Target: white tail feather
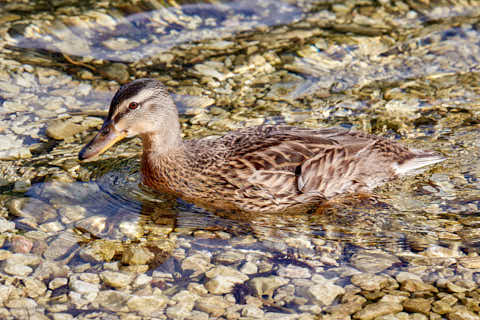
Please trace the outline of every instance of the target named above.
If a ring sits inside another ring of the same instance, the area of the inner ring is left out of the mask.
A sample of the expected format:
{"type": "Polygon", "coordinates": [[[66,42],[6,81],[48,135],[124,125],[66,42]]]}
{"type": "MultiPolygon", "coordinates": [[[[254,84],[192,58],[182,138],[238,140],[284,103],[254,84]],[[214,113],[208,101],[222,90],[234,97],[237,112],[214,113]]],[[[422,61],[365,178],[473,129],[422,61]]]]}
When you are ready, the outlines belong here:
{"type": "Polygon", "coordinates": [[[395,171],[397,175],[410,175],[417,174],[425,170],[425,166],[431,165],[440,162],[444,161],[446,158],[438,154],[428,153],[418,153],[415,157],[400,164],[396,163],[392,165],[392,166],[395,171]]]}

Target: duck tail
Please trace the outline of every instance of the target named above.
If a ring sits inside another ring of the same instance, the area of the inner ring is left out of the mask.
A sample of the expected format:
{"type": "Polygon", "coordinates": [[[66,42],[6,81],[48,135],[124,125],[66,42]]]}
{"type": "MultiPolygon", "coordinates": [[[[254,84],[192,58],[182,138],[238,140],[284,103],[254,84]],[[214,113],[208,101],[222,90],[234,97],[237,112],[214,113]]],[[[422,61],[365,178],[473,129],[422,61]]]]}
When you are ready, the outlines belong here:
{"type": "Polygon", "coordinates": [[[437,163],[444,161],[447,158],[437,153],[418,150],[412,150],[414,156],[400,163],[396,163],[393,167],[397,175],[411,175],[420,173],[426,169],[424,167],[437,163]]]}

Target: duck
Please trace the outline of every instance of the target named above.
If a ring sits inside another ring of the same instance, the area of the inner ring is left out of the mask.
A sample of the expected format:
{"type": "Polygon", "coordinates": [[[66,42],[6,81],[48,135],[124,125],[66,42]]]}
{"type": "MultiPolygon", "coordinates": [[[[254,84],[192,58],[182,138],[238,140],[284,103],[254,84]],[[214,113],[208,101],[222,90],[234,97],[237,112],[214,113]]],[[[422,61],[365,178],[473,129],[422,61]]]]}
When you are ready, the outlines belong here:
{"type": "Polygon", "coordinates": [[[444,157],[438,153],[409,148],[393,140],[345,128],[331,127],[313,129],[280,124],[265,124],[232,131],[221,136],[182,140],[178,110],[167,88],[157,79],[144,78],[135,80],[120,87],[112,98],[107,116],[98,133],[79,153],[79,160],[85,160],[100,155],[120,140],[138,135],[142,141],[143,150],[140,163],[141,183],[154,191],[168,194],[205,207],[246,212],[276,212],[308,206],[314,206],[346,194],[368,194],[376,187],[398,177],[414,173],[427,166],[443,161],[444,157]]]}

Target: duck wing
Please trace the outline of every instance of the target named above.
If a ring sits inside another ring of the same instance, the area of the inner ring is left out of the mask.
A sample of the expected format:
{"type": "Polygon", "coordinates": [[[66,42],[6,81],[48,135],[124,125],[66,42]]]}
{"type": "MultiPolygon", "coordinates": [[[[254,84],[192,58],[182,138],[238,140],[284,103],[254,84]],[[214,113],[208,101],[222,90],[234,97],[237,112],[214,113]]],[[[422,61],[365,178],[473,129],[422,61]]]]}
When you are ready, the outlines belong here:
{"type": "MultiPolygon", "coordinates": [[[[221,175],[231,184],[237,186],[237,191],[245,197],[253,197],[267,199],[271,201],[282,201],[301,194],[306,190],[304,185],[301,189],[298,183],[302,165],[314,158],[324,154],[332,148],[340,148],[338,141],[331,138],[341,132],[348,132],[342,129],[309,129],[287,126],[273,126],[265,125],[232,132],[221,138],[221,144],[226,146],[225,162],[218,169],[221,175]]],[[[315,196],[322,196],[318,192],[315,196]]]]}
{"type": "Polygon", "coordinates": [[[422,167],[442,161],[445,159],[436,153],[410,149],[393,141],[370,135],[368,140],[361,142],[350,143],[346,140],[344,145],[338,145],[327,148],[321,153],[315,155],[301,164],[297,181],[299,190],[304,194],[319,193],[328,199],[343,193],[367,192],[380,185],[399,176],[412,173],[417,173],[422,167]]]}
{"type": "Polygon", "coordinates": [[[411,150],[393,141],[364,133],[338,128],[310,129],[287,126],[262,125],[232,132],[220,138],[198,141],[197,164],[209,172],[206,176],[222,183],[228,191],[247,199],[264,199],[275,203],[301,201],[310,201],[314,198],[330,198],[342,193],[357,192],[366,192],[383,183],[409,171],[442,160],[438,155],[421,151],[411,150]]]}

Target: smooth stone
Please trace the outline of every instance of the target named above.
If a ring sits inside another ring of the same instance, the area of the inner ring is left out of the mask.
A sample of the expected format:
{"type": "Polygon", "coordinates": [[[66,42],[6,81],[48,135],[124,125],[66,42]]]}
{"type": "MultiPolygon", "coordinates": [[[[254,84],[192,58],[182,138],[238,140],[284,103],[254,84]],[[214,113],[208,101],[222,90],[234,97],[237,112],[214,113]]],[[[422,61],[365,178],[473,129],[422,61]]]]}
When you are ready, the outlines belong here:
{"type": "MultiPolygon", "coordinates": [[[[428,317],[425,315],[421,313],[414,313],[410,315],[409,320],[428,320],[428,317]]],[[[434,319],[429,319],[432,320],[434,319]]]]}
{"type": "Polygon", "coordinates": [[[441,315],[452,312],[453,310],[453,306],[457,303],[458,299],[455,296],[448,294],[441,299],[437,301],[434,301],[432,305],[432,311],[441,315]]]}
{"type": "Polygon", "coordinates": [[[57,218],[57,213],[55,209],[50,205],[40,200],[33,198],[17,198],[13,199],[7,203],[7,207],[12,215],[19,217],[33,219],[36,223],[41,224],[46,222],[49,220],[57,218]]]}
{"type": "Polygon", "coordinates": [[[2,217],[0,217],[0,234],[4,234],[6,232],[10,231],[14,231],[15,229],[15,224],[13,221],[9,221],[2,217]]]}
{"type": "Polygon", "coordinates": [[[394,303],[379,302],[373,303],[366,306],[361,310],[354,314],[354,319],[367,320],[371,320],[384,315],[393,314],[397,313],[403,310],[402,305],[394,303]]]}
{"type": "Polygon", "coordinates": [[[93,215],[78,221],[75,223],[75,227],[81,230],[83,230],[95,236],[100,237],[101,237],[107,227],[107,217],[102,215],[93,215]]]}
{"type": "Polygon", "coordinates": [[[446,286],[447,289],[451,292],[456,293],[460,293],[468,291],[468,288],[466,288],[462,286],[460,286],[450,281],[447,281],[446,286]]]}
{"type": "Polygon", "coordinates": [[[4,263],[14,265],[20,265],[35,266],[39,265],[42,261],[40,257],[32,254],[14,253],[16,254],[11,255],[4,263]]]}
{"type": "Polygon", "coordinates": [[[418,112],[420,103],[419,103],[418,99],[410,99],[406,100],[390,100],[385,106],[385,108],[388,112],[397,116],[415,114],[413,113],[418,112]]]}
{"type": "Polygon", "coordinates": [[[226,69],[223,65],[222,63],[213,61],[207,61],[207,62],[200,64],[196,64],[194,67],[195,71],[196,71],[200,74],[205,76],[218,79],[219,81],[223,81],[230,76],[231,76],[231,73],[225,74],[218,70],[225,69],[226,69]]]}
{"type": "Polygon", "coordinates": [[[470,269],[480,269],[480,256],[475,256],[477,257],[464,257],[459,259],[460,264],[464,267],[470,269]]]}
{"type": "Polygon", "coordinates": [[[402,283],[401,287],[403,291],[414,292],[423,291],[434,292],[438,292],[438,289],[432,285],[424,283],[423,281],[414,280],[408,279],[410,280],[406,280],[402,283]]]}
{"type": "Polygon", "coordinates": [[[55,278],[61,278],[66,277],[71,271],[70,267],[61,262],[43,261],[35,270],[34,274],[32,276],[38,279],[43,280],[55,278]]]}
{"type": "Polygon", "coordinates": [[[432,258],[457,258],[461,256],[461,252],[457,249],[448,248],[440,246],[431,246],[419,254],[432,258]]]}
{"type": "Polygon", "coordinates": [[[15,299],[8,300],[5,304],[6,307],[11,308],[31,309],[33,309],[37,307],[37,303],[33,299],[27,298],[13,298],[15,299]]]}
{"type": "Polygon", "coordinates": [[[50,234],[54,234],[65,229],[61,222],[57,221],[53,221],[49,222],[39,225],[39,229],[44,232],[50,234]]]}
{"type": "Polygon", "coordinates": [[[228,251],[219,254],[214,257],[213,260],[215,264],[223,264],[228,265],[236,263],[245,260],[245,255],[244,253],[228,251]]]}
{"type": "MultiPolygon", "coordinates": [[[[15,136],[7,135],[0,135],[0,160],[13,160],[25,158],[31,158],[31,153],[28,147],[24,146],[22,141],[15,136]]],[[[5,104],[9,101],[5,101],[3,105],[5,108],[5,104]]]]}
{"type": "Polygon", "coordinates": [[[203,312],[195,310],[192,310],[189,316],[186,317],[185,320],[209,320],[210,318],[208,313],[203,312]]]}
{"type": "Polygon", "coordinates": [[[479,320],[480,318],[479,316],[472,312],[468,310],[467,310],[465,306],[455,306],[454,311],[447,314],[447,319],[450,320],[479,320]]]}
{"type": "Polygon", "coordinates": [[[69,118],[71,119],[59,119],[51,121],[48,125],[46,131],[47,136],[56,140],[63,140],[70,137],[82,132],[87,131],[88,127],[77,123],[75,119],[69,118]]]}
{"type": "Polygon", "coordinates": [[[193,255],[185,258],[182,262],[181,266],[183,270],[193,270],[194,274],[192,275],[197,275],[201,274],[205,272],[212,266],[210,262],[210,258],[207,256],[200,254],[195,254],[193,255]]]}
{"type": "Polygon", "coordinates": [[[193,115],[199,114],[206,108],[211,105],[215,103],[215,100],[211,98],[203,96],[187,95],[175,95],[174,99],[177,105],[183,105],[187,110],[186,112],[193,115]]]}
{"type": "Polygon", "coordinates": [[[68,299],[69,303],[73,304],[74,306],[78,308],[87,305],[89,302],[89,300],[85,298],[82,294],[79,293],[74,291],[70,291],[69,293],[68,291],[68,299]]]}
{"type": "Polygon", "coordinates": [[[39,280],[32,278],[27,278],[23,280],[23,282],[25,287],[25,291],[28,296],[32,298],[36,298],[40,296],[44,295],[47,289],[46,285],[40,280],[39,280]]]}
{"type": "Polygon", "coordinates": [[[405,296],[388,294],[384,296],[378,301],[381,302],[392,303],[401,304],[406,300],[409,298],[405,296]]]}
{"type": "Polygon", "coordinates": [[[210,280],[205,283],[205,288],[213,294],[219,294],[230,293],[235,285],[242,283],[249,279],[248,277],[237,270],[233,268],[220,265],[206,272],[205,274],[210,280]]]}
{"type": "Polygon", "coordinates": [[[197,294],[190,292],[186,290],[182,290],[176,294],[172,297],[171,296],[171,300],[181,304],[188,304],[190,310],[193,309],[195,302],[199,297],[197,294]]]}
{"type": "Polygon", "coordinates": [[[220,276],[236,278],[238,279],[237,282],[240,283],[245,281],[248,280],[248,276],[247,276],[243,274],[239,271],[234,268],[221,265],[211,269],[205,273],[206,277],[211,279],[215,277],[220,276]]]}
{"type": "Polygon", "coordinates": [[[240,268],[240,272],[241,272],[244,274],[254,274],[258,272],[258,268],[256,264],[252,262],[248,261],[240,268]]]}
{"type": "Polygon", "coordinates": [[[237,283],[241,283],[238,278],[232,277],[219,275],[210,280],[205,283],[205,287],[210,293],[215,294],[223,294],[232,292],[233,288],[237,283]]]}
{"type": "MultiPolygon", "coordinates": [[[[75,274],[71,276],[75,277],[74,278],[93,283],[90,278],[88,281],[85,276],[82,276],[81,279],[79,274],[85,272],[93,266],[89,263],[81,263],[83,264],[78,264],[73,267],[72,269],[75,274]]],[[[99,283],[99,281],[95,281],[94,283],[99,283]]],[[[97,275],[97,279],[99,280],[99,278],[97,275]]]]}
{"type": "Polygon", "coordinates": [[[401,271],[403,272],[399,272],[395,277],[396,280],[400,283],[402,283],[408,280],[415,280],[420,282],[424,282],[423,281],[420,276],[413,273],[407,272],[401,271]]]}
{"type": "Polygon", "coordinates": [[[287,284],[289,280],[281,277],[275,276],[268,277],[257,277],[252,279],[248,281],[249,285],[253,290],[257,297],[262,297],[266,296],[270,298],[272,297],[275,290],[280,287],[287,284]]]}
{"type": "Polygon", "coordinates": [[[82,259],[86,261],[95,263],[102,262],[107,262],[111,260],[117,252],[118,248],[118,244],[114,242],[106,240],[97,240],[80,250],[79,255],[82,259]]]}
{"type": "Polygon", "coordinates": [[[8,319],[12,317],[12,315],[7,308],[1,307],[0,308],[0,319],[8,319]]]}
{"type": "Polygon", "coordinates": [[[149,265],[130,265],[128,266],[121,266],[120,270],[123,271],[138,274],[144,273],[148,271],[149,269],[149,265]]]}
{"type": "Polygon", "coordinates": [[[70,314],[66,313],[65,313],[55,313],[50,316],[52,316],[52,320],[70,320],[75,318],[70,314]]]}
{"type": "Polygon", "coordinates": [[[327,280],[325,282],[313,285],[307,289],[307,293],[314,303],[326,306],[331,305],[336,298],[340,295],[342,295],[345,293],[345,289],[327,280]]]}
{"type": "Polygon", "coordinates": [[[350,315],[361,310],[363,306],[367,301],[367,299],[361,296],[357,295],[352,295],[354,296],[349,297],[347,302],[346,302],[328,307],[326,310],[327,311],[333,314],[344,315],[350,315]]]}
{"type": "Polygon", "coordinates": [[[13,286],[9,285],[0,285],[0,304],[2,304],[3,305],[10,295],[15,288],[13,286]]]}
{"type": "Polygon", "coordinates": [[[87,263],[86,268],[80,268],[83,270],[73,270],[77,273],[70,277],[71,281],[73,279],[77,279],[91,283],[95,284],[99,284],[100,282],[100,278],[98,274],[90,272],[86,272],[86,270],[90,269],[90,265],[88,264],[87,263]]]}
{"type": "Polygon", "coordinates": [[[32,253],[40,256],[48,249],[48,245],[46,241],[44,240],[35,240],[31,251],[32,253]]]}
{"type": "Polygon", "coordinates": [[[168,301],[168,297],[162,296],[153,295],[151,296],[133,296],[127,301],[127,305],[130,311],[138,312],[144,314],[150,314],[164,308],[168,301]]]}
{"type": "Polygon", "coordinates": [[[129,80],[130,76],[128,69],[128,68],[125,64],[121,63],[112,63],[103,68],[103,73],[108,79],[116,81],[120,83],[125,83],[129,80]]]}
{"type": "Polygon", "coordinates": [[[287,278],[305,278],[303,279],[311,278],[311,271],[307,268],[291,265],[285,266],[287,267],[282,266],[279,268],[278,273],[279,276],[287,278]]]}
{"type": "MultiPolygon", "coordinates": [[[[63,312],[69,310],[69,305],[67,304],[68,298],[69,297],[65,294],[61,294],[63,295],[59,295],[55,300],[56,303],[49,306],[48,309],[51,312],[49,313],[59,312],[63,312]]],[[[77,292],[76,294],[80,296],[77,292]]]]}
{"type": "Polygon", "coordinates": [[[111,50],[116,51],[130,50],[135,48],[139,46],[141,44],[140,43],[134,40],[126,38],[120,37],[116,38],[111,38],[102,42],[103,45],[107,48],[111,50]]]}
{"type": "Polygon", "coordinates": [[[0,249],[0,261],[2,261],[6,260],[10,257],[12,256],[12,252],[8,251],[9,250],[0,249]]]}
{"type": "Polygon", "coordinates": [[[68,279],[66,278],[53,278],[49,283],[48,288],[52,290],[59,288],[68,284],[68,279]]]}
{"type": "Polygon", "coordinates": [[[426,315],[430,314],[431,305],[431,301],[427,299],[421,298],[414,298],[412,299],[408,299],[403,302],[403,306],[405,311],[411,312],[422,313],[426,315]]]}
{"type": "Polygon", "coordinates": [[[79,220],[84,219],[87,211],[84,207],[77,205],[68,205],[70,206],[65,206],[58,209],[58,212],[61,218],[62,223],[67,224],[78,221],[79,220]]]}
{"type": "Polygon", "coordinates": [[[16,148],[5,150],[0,150],[0,160],[12,160],[23,159],[27,159],[32,157],[32,155],[29,148],[25,147],[21,147],[23,148],[16,148]]]}
{"type": "Polygon", "coordinates": [[[253,306],[247,305],[242,310],[242,316],[249,318],[252,318],[263,319],[264,315],[264,311],[258,307],[257,306],[253,306]]]}
{"type": "Polygon", "coordinates": [[[79,292],[77,293],[84,294],[95,293],[99,291],[100,287],[98,284],[95,284],[88,282],[76,279],[71,279],[69,283],[70,288],[74,291],[79,292]]]}
{"type": "Polygon", "coordinates": [[[119,271],[120,269],[120,261],[116,261],[112,262],[108,262],[103,264],[103,269],[106,271],[119,271]]]}
{"type": "Polygon", "coordinates": [[[312,241],[310,238],[306,237],[291,237],[293,238],[288,238],[284,241],[286,242],[288,246],[299,249],[313,249],[313,246],[312,241]]]}
{"type": "Polygon", "coordinates": [[[360,273],[362,274],[357,274],[352,276],[351,280],[352,284],[353,284],[362,289],[367,291],[371,291],[380,290],[386,287],[388,283],[388,279],[386,277],[372,274],[364,273],[360,273]]]}
{"type": "Polygon", "coordinates": [[[167,317],[174,319],[183,319],[187,318],[190,314],[194,306],[186,303],[179,303],[175,305],[170,307],[166,308],[166,313],[167,317]]]}
{"type": "Polygon", "coordinates": [[[266,312],[263,319],[268,320],[294,320],[298,319],[298,316],[294,314],[289,314],[277,312],[266,312]]]}
{"type": "Polygon", "coordinates": [[[205,49],[214,50],[218,50],[222,51],[228,49],[235,46],[235,42],[223,40],[213,40],[211,41],[201,45],[205,49]]]}
{"type": "Polygon", "coordinates": [[[199,283],[192,282],[188,284],[187,289],[190,292],[196,295],[201,296],[205,296],[208,294],[208,290],[203,285],[199,283]]]}
{"type": "Polygon", "coordinates": [[[151,283],[152,281],[152,277],[145,274],[139,274],[135,279],[132,286],[136,288],[145,286],[151,283]]]}
{"type": "Polygon", "coordinates": [[[21,235],[16,235],[12,237],[11,242],[11,247],[13,252],[18,253],[29,253],[31,250],[33,246],[33,241],[21,235]]]}
{"type": "Polygon", "coordinates": [[[13,192],[16,192],[23,193],[27,192],[30,187],[31,187],[31,183],[30,180],[26,180],[28,181],[16,181],[14,184],[13,192]]]}
{"type": "Polygon", "coordinates": [[[133,280],[135,276],[134,274],[129,274],[120,272],[108,271],[102,271],[104,272],[100,273],[100,277],[106,285],[116,288],[124,288],[128,286],[133,280]]]}
{"type": "Polygon", "coordinates": [[[389,268],[393,265],[401,262],[398,257],[393,255],[381,252],[374,252],[365,251],[355,254],[351,259],[352,265],[359,270],[373,274],[378,273],[384,270],[389,268]]]}
{"type": "Polygon", "coordinates": [[[131,240],[135,240],[138,239],[144,235],[144,230],[142,226],[136,221],[124,221],[118,224],[118,230],[127,238],[131,240]]]}
{"type": "Polygon", "coordinates": [[[127,302],[130,296],[127,294],[122,292],[110,290],[106,290],[104,291],[100,291],[97,296],[95,300],[98,304],[108,310],[115,312],[128,312],[127,302]]]}
{"type": "Polygon", "coordinates": [[[146,248],[140,245],[132,245],[125,248],[122,257],[122,263],[129,265],[146,265],[155,258],[155,255],[146,248]]]}
{"type": "MultiPolygon", "coordinates": [[[[336,313],[332,314],[329,314],[322,316],[321,320],[351,320],[351,318],[350,316],[343,313],[336,313]]],[[[316,319],[314,318],[312,318],[312,320],[316,319]]],[[[377,320],[379,320],[378,318],[377,320]]]]}
{"type": "Polygon", "coordinates": [[[201,297],[196,301],[195,306],[197,310],[205,312],[209,314],[213,317],[218,317],[224,314],[225,310],[229,305],[222,296],[208,296],[206,297],[201,297]]]}
{"type": "Polygon", "coordinates": [[[15,264],[7,263],[3,268],[4,272],[13,276],[15,276],[24,277],[29,275],[33,272],[32,268],[26,265],[20,264],[15,264]]]}
{"type": "Polygon", "coordinates": [[[49,260],[55,260],[60,259],[68,254],[78,247],[78,237],[74,233],[70,231],[60,233],[55,240],[51,241],[47,248],[43,253],[44,257],[49,260]]]}

